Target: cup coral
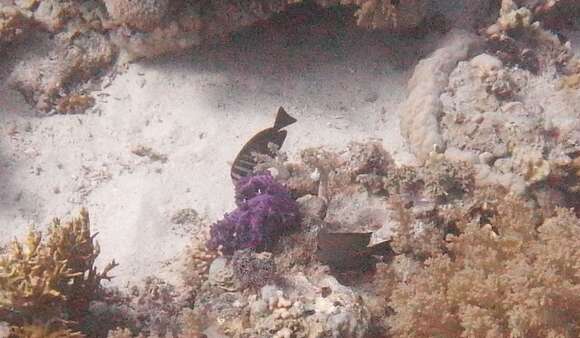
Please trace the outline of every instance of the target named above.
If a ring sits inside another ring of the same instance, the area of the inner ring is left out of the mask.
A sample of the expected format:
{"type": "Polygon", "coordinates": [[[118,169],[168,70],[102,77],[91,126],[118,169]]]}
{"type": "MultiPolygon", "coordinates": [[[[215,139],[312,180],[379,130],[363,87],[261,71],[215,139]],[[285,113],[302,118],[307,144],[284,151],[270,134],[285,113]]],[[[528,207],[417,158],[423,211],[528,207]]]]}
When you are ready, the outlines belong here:
{"type": "Polygon", "coordinates": [[[223,219],[213,224],[210,231],[210,238],[207,247],[214,250],[220,248],[224,254],[231,254],[236,250],[249,248],[261,251],[265,250],[283,233],[297,226],[299,222],[298,205],[291,197],[287,188],[274,180],[270,173],[266,172],[243,178],[236,183],[235,192],[237,208],[232,213],[226,213],[223,219]]]}

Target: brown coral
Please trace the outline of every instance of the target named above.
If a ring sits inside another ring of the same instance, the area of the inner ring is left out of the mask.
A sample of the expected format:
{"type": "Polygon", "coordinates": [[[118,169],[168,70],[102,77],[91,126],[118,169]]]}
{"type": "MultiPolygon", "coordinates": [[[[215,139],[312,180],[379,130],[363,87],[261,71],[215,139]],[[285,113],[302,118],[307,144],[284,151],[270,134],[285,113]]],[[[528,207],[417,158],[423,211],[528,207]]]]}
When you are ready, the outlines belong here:
{"type": "Polygon", "coordinates": [[[482,219],[478,222],[465,219],[458,226],[461,232],[456,236],[451,236],[447,245],[448,254],[443,254],[427,260],[424,267],[417,272],[405,283],[398,283],[393,291],[390,305],[396,313],[389,319],[392,334],[397,337],[424,337],[438,335],[453,337],[466,336],[498,337],[505,336],[521,337],[576,336],[580,333],[580,299],[577,294],[580,287],[580,267],[577,263],[580,257],[580,250],[576,244],[580,238],[580,220],[569,210],[559,209],[555,217],[546,220],[538,227],[534,213],[524,201],[508,197],[501,201],[491,218],[482,219]]]}
{"type": "Polygon", "coordinates": [[[78,321],[87,315],[90,302],[96,298],[102,279],[109,279],[108,272],[117,265],[114,261],[99,273],[93,263],[99,254],[99,247],[94,241],[94,235],[91,234],[88,213],[83,208],[79,217],[62,225],[57,218],[49,229],[47,239],[43,242],[41,233],[37,231],[30,231],[25,242],[14,241],[8,253],[0,259],[0,318],[16,326],[34,322],[46,322],[57,319],[63,320],[78,321]]]}

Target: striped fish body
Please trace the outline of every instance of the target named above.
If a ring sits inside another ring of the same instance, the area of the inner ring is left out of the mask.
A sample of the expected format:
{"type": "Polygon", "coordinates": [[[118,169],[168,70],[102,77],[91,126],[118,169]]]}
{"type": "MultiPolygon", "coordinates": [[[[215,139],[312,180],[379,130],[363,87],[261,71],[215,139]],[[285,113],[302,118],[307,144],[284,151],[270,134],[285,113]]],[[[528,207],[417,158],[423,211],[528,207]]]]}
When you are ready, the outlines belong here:
{"type": "Polygon", "coordinates": [[[283,130],[276,130],[273,128],[269,128],[260,132],[250,139],[238,154],[235,159],[231,169],[231,176],[233,181],[235,182],[241,178],[252,174],[257,163],[253,155],[253,153],[265,154],[270,156],[274,156],[268,144],[271,143],[276,144],[280,149],[287,135],[287,131],[283,130]]]}
{"type": "Polygon", "coordinates": [[[287,136],[287,131],[281,129],[297,121],[287,113],[282,107],[280,107],[277,114],[275,122],[273,127],[261,131],[250,139],[243,147],[236,157],[231,168],[231,177],[234,183],[243,177],[252,175],[257,164],[257,163],[253,155],[255,153],[267,155],[273,157],[275,155],[268,145],[271,143],[276,145],[279,150],[282,146],[287,136]]]}

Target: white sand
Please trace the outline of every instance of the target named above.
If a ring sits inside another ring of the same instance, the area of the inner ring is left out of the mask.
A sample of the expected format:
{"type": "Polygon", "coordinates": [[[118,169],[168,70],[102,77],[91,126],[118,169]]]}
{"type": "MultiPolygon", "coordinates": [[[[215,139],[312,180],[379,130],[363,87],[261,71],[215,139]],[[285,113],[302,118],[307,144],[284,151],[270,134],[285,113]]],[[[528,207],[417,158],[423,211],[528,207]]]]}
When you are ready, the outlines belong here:
{"type": "MultiPolygon", "coordinates": [[[[350,141],[381,137],[386,149],[392,152],[397,160],[407,162],[413,159],[406,151],[400,134],[397,110],[404,97],[409,68],[416,59],[414,47],[376,48],[373,38],[366,42],[354,37],[351,48],[343,48],[344,56],[334,56],[330,53],[317,54],[310,43],[299,49],[285,50],[279,44],[251,45],[244,51],[244,45],[219,52],[205,52],[195,57],[190,55],[131,65],[104,90],[94,94],[98,102],[96,108],[82,115],[35,117],[21,97],[3,84],[0,89],[0,224],[0,239],[5,241],[24,232],[31,222],[43,227],[55,216],[68,217],[77,213],[81,206],[87,206],[102,249],[100,265],[114,258],[121,264],[115,271],[117,284],[137,280],[152,273],[170,279],[177,277],[171,264],[189,241],[188,229],[178,228],[169,220],[178,209],[192,208],[214,220],[233,207],[233,197],[228,164],[246,140],[256,132],[272,125],[275,111],[281,105],[299,121],[290,128],[284,149],[292,154],[305,147],[323,145],[343,147],[350,141]],[[137,145],[147,146],[168,157],[167,163],[153,162],[130,152],[137,145]]],[[[425,49],[427,42],[417,42],[425,49]]]]}

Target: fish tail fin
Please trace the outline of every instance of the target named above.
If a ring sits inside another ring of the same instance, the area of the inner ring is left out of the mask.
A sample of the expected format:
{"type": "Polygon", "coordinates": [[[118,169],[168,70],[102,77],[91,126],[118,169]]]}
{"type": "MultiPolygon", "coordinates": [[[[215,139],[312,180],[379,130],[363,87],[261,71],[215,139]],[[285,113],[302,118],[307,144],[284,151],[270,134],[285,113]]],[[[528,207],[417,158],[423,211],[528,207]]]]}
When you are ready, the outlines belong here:
{"type": "Polygon", "coordinates": [[[275,122],[273,127],[275,130],[279,130],[283,128],[296,122],[297,120],[291,116],[285,111],[283,107],[280,107],[277,113],[275,122]]]}
{"type": "Polygon", "coordinates": [[[393,255],[395,254],[391,246],[391,241],[385,241],[374,245],[369,248],[370,250],[371,255],[384,256],[388,256],[393,255]]]}

